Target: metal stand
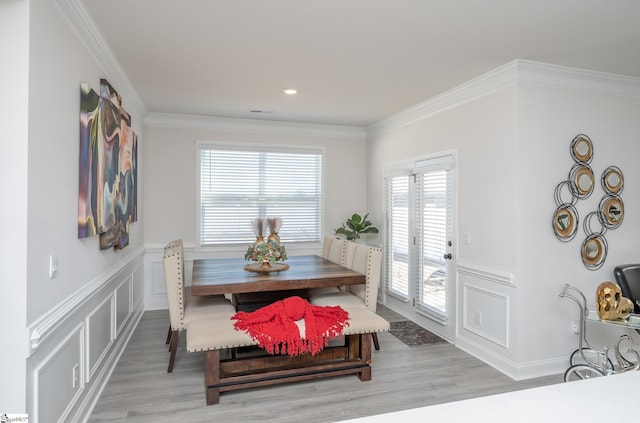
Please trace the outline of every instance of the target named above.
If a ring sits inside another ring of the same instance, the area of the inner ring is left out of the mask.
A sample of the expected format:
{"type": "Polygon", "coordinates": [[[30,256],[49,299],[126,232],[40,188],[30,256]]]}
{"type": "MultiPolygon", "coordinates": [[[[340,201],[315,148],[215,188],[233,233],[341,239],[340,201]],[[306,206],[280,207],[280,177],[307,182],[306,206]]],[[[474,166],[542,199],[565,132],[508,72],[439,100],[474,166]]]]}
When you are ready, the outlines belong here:
{"type": "Polygon", "coordinates": [[[623,326],[633,329],[640,329],[640,315],[632,314],[629,319],[616,321],[605,321],[589,314],[586,298],[580,290],[566,283],[560,295],[561,299],[565,297],[572,299],[578,306],[580,310],[580,334],[578,348],[571,354],[569,367],[564,374],[564,382],[575,380],[610,375],[640,368],[640,356],[631,343],[631,338],[627,335],[621,335],[614,345],[614,352],[617,363],[617,368],[609,357],[609,349],[606,345],[601,349],[595,348],[588,342],[586,334],[586,322],[590,321],[610,325],[623,326]],[[635,362],[624,357],[620,351],[620,344],[626,341],[630,344],[626,352],[635,356],[635,362]]]}

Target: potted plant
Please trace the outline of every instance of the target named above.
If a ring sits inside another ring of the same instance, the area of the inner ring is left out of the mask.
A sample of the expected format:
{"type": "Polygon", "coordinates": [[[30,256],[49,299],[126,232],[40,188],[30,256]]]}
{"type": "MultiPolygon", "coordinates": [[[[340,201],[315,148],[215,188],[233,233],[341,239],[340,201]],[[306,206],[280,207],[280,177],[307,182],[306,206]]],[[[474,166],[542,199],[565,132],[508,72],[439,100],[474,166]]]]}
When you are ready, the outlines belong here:
{"type": "Polygon", "coordinates": [[[336,235],[344,235],[347,240],[354,241],[360,238],[360,234],[373,233],[378,233],[378,229],[372,225],[371,221],[367,220],[369,213],[361,216],[355,212],[340,228],[334,229],[336,235]]]}

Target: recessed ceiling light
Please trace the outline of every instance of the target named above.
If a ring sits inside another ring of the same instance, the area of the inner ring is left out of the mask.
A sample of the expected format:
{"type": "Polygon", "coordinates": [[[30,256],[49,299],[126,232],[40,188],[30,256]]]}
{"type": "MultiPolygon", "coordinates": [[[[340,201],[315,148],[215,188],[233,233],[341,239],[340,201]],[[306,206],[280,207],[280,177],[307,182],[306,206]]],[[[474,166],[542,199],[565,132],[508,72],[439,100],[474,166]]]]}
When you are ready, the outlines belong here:
{"type": "Polygon", "coordinates": [[[298,91],[295,89],[291,89],[291,88],[289,89],[283,89],[283,92],[288,95],[293,95],[297,94],[298,91]]]}

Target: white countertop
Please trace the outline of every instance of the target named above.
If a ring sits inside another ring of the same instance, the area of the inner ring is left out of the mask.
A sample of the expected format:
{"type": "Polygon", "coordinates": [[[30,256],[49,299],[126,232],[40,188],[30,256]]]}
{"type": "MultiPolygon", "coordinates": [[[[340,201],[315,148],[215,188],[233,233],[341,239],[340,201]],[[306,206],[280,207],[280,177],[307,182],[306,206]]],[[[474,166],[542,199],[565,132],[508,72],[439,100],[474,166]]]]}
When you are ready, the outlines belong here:
{"type": "Polygon", "coordinates": [[[530,422],[595,423],[599,422],[608,423],[619,421],[638,421],[640,412],[634,411],[640,394],[640,371],[632,371],[615,375],[552,385],[495,395],[389,413],[344,421],[351,423],[401,422],[466,423],[530,422]]]}

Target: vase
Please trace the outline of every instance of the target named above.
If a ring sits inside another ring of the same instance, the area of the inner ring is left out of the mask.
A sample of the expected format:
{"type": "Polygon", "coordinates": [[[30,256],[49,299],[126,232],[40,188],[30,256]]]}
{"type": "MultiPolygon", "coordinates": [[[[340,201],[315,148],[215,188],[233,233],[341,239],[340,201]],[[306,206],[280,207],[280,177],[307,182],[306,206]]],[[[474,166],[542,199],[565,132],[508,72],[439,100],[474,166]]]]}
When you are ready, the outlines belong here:
{"type": "Polygon", "coordinates": [[[281,245],[280,244],[280,240],[279,236],[276,232],[272,232],[268,237],[267,241],[277,246],[281,245]]]}
{"type": "Polygon", "coordinates": [[[256,241],[254,242],[253,247],[253,252],[251,258],[252,260],[257,261],[256,257],[257,257],[258,252],[258,248],[262,245],[265,244],[264,237],[262,236],[258,236],[256,241]]]}

